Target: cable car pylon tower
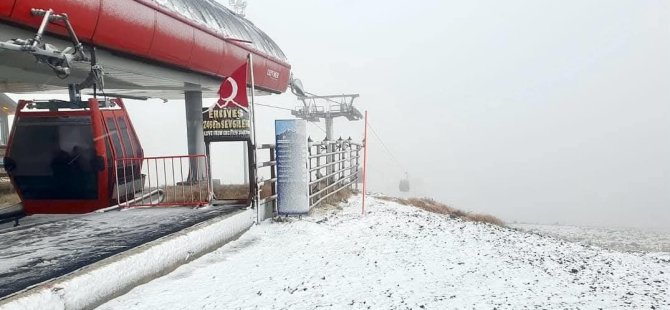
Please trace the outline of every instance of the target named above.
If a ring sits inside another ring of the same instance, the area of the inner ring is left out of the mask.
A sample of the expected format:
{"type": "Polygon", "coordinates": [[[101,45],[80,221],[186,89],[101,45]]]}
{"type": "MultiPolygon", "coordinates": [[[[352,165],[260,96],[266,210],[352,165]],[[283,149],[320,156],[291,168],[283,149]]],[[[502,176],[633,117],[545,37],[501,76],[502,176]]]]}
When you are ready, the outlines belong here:
{"type": "MultiPolygon", "coordinates": [[[[290,84],[291,89],[293,93],[299,100],[303,102],[303,106],[300,106],[291,111],[292,115],[299,119],[303,119],[309,122],[319,122],[323,119],[326,125],[326,141],[335,141],[333,134],[334,130],[333,125],[335,118],[343,117],[351,121],[357,121],[363,119],[363,114],[353,106],[355,99],[359,97],[359,94],[349,94],[320,96],[305,91],[301,81],[297,79],[293,79],[290,84]]],[[[328,164],[334,162],[334,155],[325,156],[328,164]]],[[[334,145],[329,142],[327,152],[334,153],[334,145]]],[[[327,170],[329,175],[333,168],[329,165],[327,170]]]]}
{"type": "Polygon", "coordinates": [[[361,112],[353,106],[355,99],[359,97],[359,94],[348,94],[320,96],[309,93],[302,93],[302,96],[297,94],[298,99],[302,101],[304,105],[296,108],[290,112],[297,118],[306,120],[309,122],[319,122],[323,119],[326,125],[326,140],[331,141],[334,139],[333,134],[333,123],[335,118],[343,117],[351,121],[356,121],[360,120],[364,117],[361,112]]]}

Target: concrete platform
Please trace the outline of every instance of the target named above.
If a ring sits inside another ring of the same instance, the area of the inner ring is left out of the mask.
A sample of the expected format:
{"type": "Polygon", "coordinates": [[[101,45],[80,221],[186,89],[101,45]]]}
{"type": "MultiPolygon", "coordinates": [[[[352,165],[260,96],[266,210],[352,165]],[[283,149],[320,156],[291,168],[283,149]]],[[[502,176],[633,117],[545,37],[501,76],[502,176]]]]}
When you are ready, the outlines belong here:
{"type": "Polygon", "coordinates": [[[60,277],[104,259],[217,217],[224,217],[232,215],[245,206],[212,207],[197,209],[185,208],[138,209],[85,215],[41,216],[33,216],[22,219],[20,227],[12,227],[13,223],[0,224],[0,299],[52,279],[60,277]]]}

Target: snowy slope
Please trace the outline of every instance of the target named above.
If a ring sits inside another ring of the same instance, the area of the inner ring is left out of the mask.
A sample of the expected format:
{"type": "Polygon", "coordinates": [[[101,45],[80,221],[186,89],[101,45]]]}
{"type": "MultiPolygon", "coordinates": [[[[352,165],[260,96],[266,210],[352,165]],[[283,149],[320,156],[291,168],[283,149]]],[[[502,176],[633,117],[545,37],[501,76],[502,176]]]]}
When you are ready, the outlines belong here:
{"type": "Polygon", "coordinates": [[[142,286],[104,305],[99,309],[246,309],[250,308],[299,309],[329,308],[384,309],[511,309],[534,308],[565,309],[670,309],[670,257],[613,252],[510,229],[461,221],[396,204],[370,199],[369,213],[361,217],[358,197],[347,207],[287,223],[265,223],[253,228],[241,238],[161,278],[142,286]]]}
{"type": "Polygon", "coordinates": [[[614,228],[592,227],[586,227],[563,225],[521,224],[515,224],[513,227],[528,231],[586,244],[594,245],[606,248],[620,251],[641,252],[666,252],[670,253],[670,231],[663,231],[643,230],[632,228],[614,228]]]}

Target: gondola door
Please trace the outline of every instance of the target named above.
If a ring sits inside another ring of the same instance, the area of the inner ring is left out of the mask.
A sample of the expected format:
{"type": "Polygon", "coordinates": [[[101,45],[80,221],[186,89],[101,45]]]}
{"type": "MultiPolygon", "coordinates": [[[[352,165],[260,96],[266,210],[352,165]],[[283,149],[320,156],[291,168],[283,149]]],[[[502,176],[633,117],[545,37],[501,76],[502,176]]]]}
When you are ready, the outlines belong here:
{"type": "Polygon", "coordinates": [[[82,213],[92,212],[104,208],[109,207],[111,204],[109,188],[107,183],[109,179],[109,169],[106,169],[106,164],[108,161],[108,154],[106,146],[106,133],[104,129],[103,122],[98,100],[94,98],[88,100],[89,108],[91,112],[91,119],[93,135],[93,141],[96,152],[96,156],[94,162],[94,168],[97,172],[98,195],[96,204],[91,206],[86,210],[82,210],[82,213]]]}
{"type": "Polygon", "coordinates": [[[105,110],[101,113],[107,138],[107,142],[112,158],[107,163],[109,174],[109,191],[111,200],[116,203],[121,203],[133,198],[135,193],[141,190],[144,185],[143,178],[141,172],[144,153],[136,133],[125,108],[122,101],[119,99],[114,102],[122,109],[105,110]]]}

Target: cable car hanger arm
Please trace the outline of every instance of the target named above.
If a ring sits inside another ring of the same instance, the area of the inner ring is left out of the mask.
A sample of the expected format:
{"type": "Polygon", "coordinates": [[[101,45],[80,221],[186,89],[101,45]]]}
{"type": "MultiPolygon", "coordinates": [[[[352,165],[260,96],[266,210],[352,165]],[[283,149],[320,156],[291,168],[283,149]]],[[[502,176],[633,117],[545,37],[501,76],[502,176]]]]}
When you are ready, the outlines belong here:
{"type": "Polygon", "coordinates": [[[35,16],[42,17],[42,21],[34,37],[30,39],[13,39],[6,42],[0,42],[0,48],[13,51],[24,52],[30,53],[35,56],[38,62],[47,64],[59,77],[63,78],[68,77],[71,71],[70,64],[74,61],[89,61],[89,58],[84,51],[83,46],[79,40],[70,22],[67,14],[55,14],[52,9],[45,10],[41,9],[32,9],[31,14],[35,16]],[[43,35],[50,23],[55,23],[62,22],[65,26],[73,46],[66,48],[62,51],[51,45],[42,42],[43,35]]]}
{"type": "Polygon", "coordinates": [[[91,71],[85,80],[78,84],[73,84],[69,85],[70,100],[72,104],[85,106],[81,101],[81,90],[93,87],[95,95],[98,88],[104,92],[104,74],[102,66],[98,64],[96,54],[95,47],[91,47],[91,58],[87,55],[82,44],[79,40],[66,12],[58,15],[51,9],[46,10],[33,8],[31,11],[32,16],[43,17],[40,25],[34,37],[30,39],[15,39],[5,42],[0,42],[0,49],[22,52],[27,52],[31,54],[36,58],[38,63],[43,63],[49,66],[56,74],[60,78],[67,78],[71,72],[71,63],[76,61],[83,62],[89,62],[91,66],[91,71]],[[50,22],[56,24],[58,22],[64,24],[73,46],[60,50],[49,44],[41,42],[50,22]]]}

